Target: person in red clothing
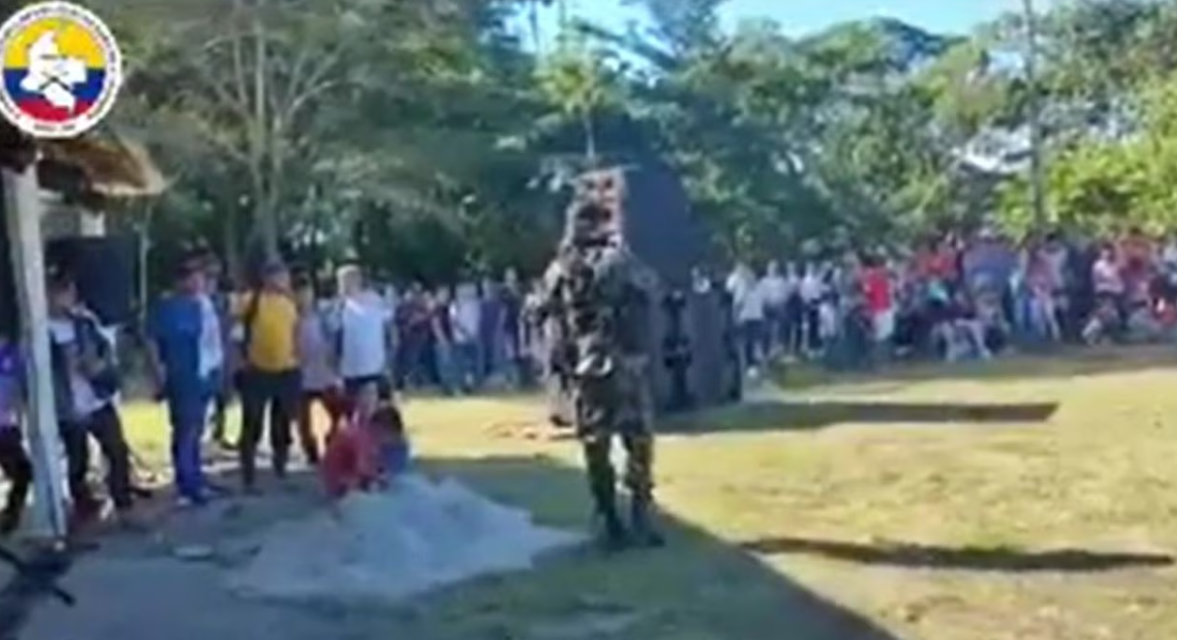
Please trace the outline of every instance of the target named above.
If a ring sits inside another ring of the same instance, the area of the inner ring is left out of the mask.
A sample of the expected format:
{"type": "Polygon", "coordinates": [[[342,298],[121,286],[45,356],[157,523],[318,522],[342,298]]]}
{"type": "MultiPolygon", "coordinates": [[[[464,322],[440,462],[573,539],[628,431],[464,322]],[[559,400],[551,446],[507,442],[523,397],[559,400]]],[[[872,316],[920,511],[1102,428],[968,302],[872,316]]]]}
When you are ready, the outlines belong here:
{"type": "Polygon", "coordinates": [[[871,320],[874,331],[874,339],[877,344],[883,344],[890,340],[894,332],[895,326],[895,320],[891,274],[885,263],[879,257],[870,257],[862,274],[862,287],[866,308],[871,320]]]}
{"type": "Polygon", "coordinates": [[[346,415],[345,419],[334,422],[325,440],[325,450],[320,470],[325,491],[331,500],[339,500],[351,491],[367,487],[378,478],[378,448],[370,428],[371,419],[377,410],[378,390],[374,383],[361,388],[352,402],[348,403],[340,398],[335,398],[335,409],[346,415]]]}
{"type": "Polygon", "coordinates": [[[924,249],[920,250],[916,257],[917,271],[918,275],[927,281],[938,281],[945,285],[951,284],[957,279],[958,265],[958,255],[950,239],[937,240],[928,243],[924,249]]]}
{"type": "Polygon", "coordinates": [[[321,470],[326,495],[335,503],[353,491],[367,491],[383,487],[390,476],[404,471],[407,465],[408,450],[401,413],[391,402],[378,400],[376,387],[373,383],[370,388],[364,387],[351,418],[328,435],[326,451],[321,470]]]}
{"type": "MultiPolygon", "coordinates": [[[[1138,300],[1142,298],[1138,293],[1150,284],[1155,265],[1155,255],[1152,241],[1140,228],[1132,227],[1119,244],[1118,257],[1120,261],[1118,266],[1128,297],[1138,300]]],[[[1146,293],[1143,298],[1148,298],[1146,293]]]]}
{"type": "Polygon", "coordinates": [[[922,244],[916,251],[913,257],[915,275],[922,279],[929,280],[937,278],[937,253],[938,249],[937,242],[931,240],[922,244]]]}

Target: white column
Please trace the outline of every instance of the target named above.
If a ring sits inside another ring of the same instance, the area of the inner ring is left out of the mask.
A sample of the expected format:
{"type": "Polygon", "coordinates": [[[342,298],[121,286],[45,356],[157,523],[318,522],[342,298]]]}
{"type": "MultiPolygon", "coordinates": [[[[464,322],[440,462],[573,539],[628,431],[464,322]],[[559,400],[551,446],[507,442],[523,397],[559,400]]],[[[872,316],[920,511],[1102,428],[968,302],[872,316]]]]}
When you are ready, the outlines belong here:
{"type": "Polygon", "coordinates": [[[46,282],[41,225],[43,208],[34,166],[30,165],[21,174],[8,169],[2,170],[5,196],[6,225],[9,237],[26,360],[28,395],[27,436],[34,469],[34,524],[37,534],[63,538],[69,529],[65,511],[65,486],[61,461],[49,339],[46,282]]]}

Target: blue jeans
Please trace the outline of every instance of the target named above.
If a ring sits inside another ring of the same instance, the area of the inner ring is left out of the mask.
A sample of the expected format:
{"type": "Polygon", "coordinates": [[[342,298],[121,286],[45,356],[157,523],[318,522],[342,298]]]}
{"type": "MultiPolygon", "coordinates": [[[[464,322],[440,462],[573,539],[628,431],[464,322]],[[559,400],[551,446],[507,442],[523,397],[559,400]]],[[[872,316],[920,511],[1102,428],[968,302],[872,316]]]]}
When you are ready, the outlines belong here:
{"type": "Polygon", "coordinates": [[[452,367],[454,380],[461,389],[468,392],[479,385],[482,378],[480,345],[476,342],[453,344],[452,357],[452,367]]]}
{"type": "Polygon", "coordinates": [[[506,358],[506,351],[505,336],[497,332],[485,332],[480,338],[480,361],[479,365],[482,376],[491,379],[503,371],[506,358]]]}
{"type": "Polygon", "coordinates": [[[171,455],[178,495],[200,503],[205,497],[205,482],[202,464],[201,445],[213,391],[212,380],[193,379],[171,384],[165,395],[172,430],[171,439],[171,455]]]}
{"type": "Polygon", "coordinates": [[[444,393],[449,394],[454,392],[457,381],[457,377],[454,364],[454,348],[452,344],[447,342],[438,341],[434,346],[434,360],[437,371],[438,383],[444,393]]]}

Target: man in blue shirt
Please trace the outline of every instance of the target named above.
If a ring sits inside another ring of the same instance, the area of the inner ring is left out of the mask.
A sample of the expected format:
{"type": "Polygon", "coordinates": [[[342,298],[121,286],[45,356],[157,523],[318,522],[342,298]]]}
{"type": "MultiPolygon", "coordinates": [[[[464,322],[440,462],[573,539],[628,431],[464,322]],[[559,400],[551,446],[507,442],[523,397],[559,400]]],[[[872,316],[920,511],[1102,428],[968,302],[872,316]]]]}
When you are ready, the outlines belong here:
{"type": "Polygon", "coordinates": [[[210,404],[213,397],[217,363],[209,362],[201,343],[209,334],[205,329],[205,285],[202,265],[197,259],[184,260],[177,272],[173,292],[159,300],[150,317],[148,329],[152,351],[152,364],[159,397],[166,402],[172,429],[171,453],[178,496],[181,502],[198,506],[207,502],[208,496],[202,468],[201,444],[210,404]]]}

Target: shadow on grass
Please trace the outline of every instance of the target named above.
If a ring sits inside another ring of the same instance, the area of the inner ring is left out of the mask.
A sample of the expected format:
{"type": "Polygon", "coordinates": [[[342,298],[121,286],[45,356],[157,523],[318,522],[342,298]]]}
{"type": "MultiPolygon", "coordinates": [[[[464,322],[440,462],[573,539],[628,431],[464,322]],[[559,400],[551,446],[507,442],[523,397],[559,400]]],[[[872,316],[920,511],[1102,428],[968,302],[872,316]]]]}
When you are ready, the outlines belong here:
{"type": "Polygon", "coordinates": [[[907,383],[985,380],[999,381],[1104,375],[1177,366],[1177,361],[1170,347],[1162,345],[1142,345],[1138,346],[1063,347],[1049,353],[1003,355],[991,361],[948,364],[941,362],[895,362],[868,373],[839,373],[808,365],[787,365],[774,368],[773,379],[783,387],[794,390],[877,383],[907,383]]]}
{"type": "Polygon", "coordinates": [[[1143,567],[1164,567],[1173,565],[1175,560],[1171,555],[1161,554],[1114,552],[1104,552],[1076,549],[1062,549],[1030,551],[1004,547],[970,547],[954,548],[901,543],[885,544],[866,544],[802,538],[779,537],[748,542],[740,546],[746,550],[764,555],[796,554],[815,555],[846,562],[909,568],[981,571],[986,572],[1051,572],[1084,573],[1143,567]]]}
{"type": "MultiPolygon", "coordinates": [[[[669,542],[665,548],[608,555],[589,547],[548,561],[534,572],[486,579],[429,596],[421,605],[429,612],[421,637],[487,637],[592,639],[610,637],[650,640],[725,637],[747,640],[899,640],[896,636],[865,618],[775,572],[750,553],[711,536],[708,532],[664,514],[661,521],[669,542]]],[[[426,466],[431,475],[453,476],[500,502],[529,509],[542,524],[580,530],[587,526],[589,505],[583,473],[546,457],[495,457],[491,458],[429,460],[426,466]]]]}
{"type": "MultiPolygon", "coordinates": [[[[681,640],[685,638],[737,638],[747,640],[901,640],[871,620],[775,572],[753,554],[682,521],[666,516],[661,520],[670,543],[664,548],[607,555],[586,546],[543,560],[535,571],[497,575],[444,589],[379,612],[361,608],[338,620],[339,636],[301,634],[296,637],[400,637],[427,640],[452,640],[456,638],[519,638],[525,640],[595,640],[607,638],[641,638],[645,640],[681,640]],[[381,634],[350,634],[355,624],[365,629],[379,629],[381,634]]],[[[303,471],[283,491],[263,472],[260,476],[262,497],[232,497],[203,510],[173,512],[151,536],[126,534],[105,537],[97,555],[156,557],[188,544],[230,543],[285,519],[304,516],[323,505],[313,475],[303,471]]],[[[452,477],[496,501],[529,510],[540,523],[578,531],[587,527],[589,506],[584,474],[549,457],[511,457],[426,459],[420,465],[432,477],[452,477]]],[[[77,593],[85,610],[102,609],[101,620],[137,620],[149,603],[122,601],[117,591],[93,588],[77,593]]],[[[303,608],[286,613],[291,625],[317,629],[325,622],[313,611],[303,608]]],[[[87,618],[76,610],[55,610],[53,628],[87,618]]],[[[235,486],[238,478],[230,469],[217,469],[209,475],[226,486],[235,486]]],[[[185,620],[169,621],[182,630],[185,620]]],[[[154,498],[166,500],[166,489],[154,498]]]]}
{"type": "Polygon", "coordinates": [[[690,415],[669,418],[659,425],[659,432],[683,435],[725,432],[819,429],[842,424],[937,424],[948,425],[1002,423],[1040,423],[1049,420],[1058,407],[1057,403],[977,404],[948,403],[874,402],[827,400],[796,402],[783,401],[751,402],[690,415]]]}

